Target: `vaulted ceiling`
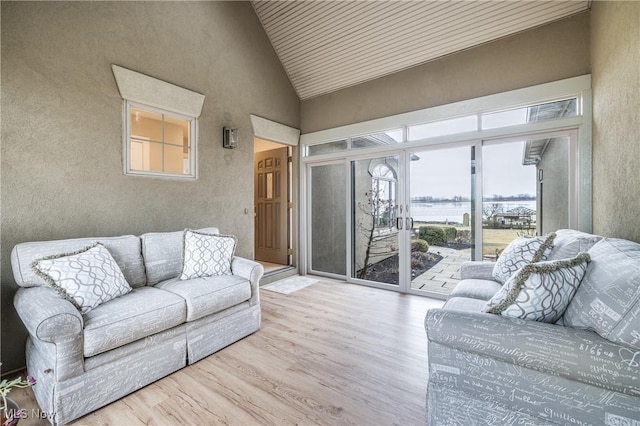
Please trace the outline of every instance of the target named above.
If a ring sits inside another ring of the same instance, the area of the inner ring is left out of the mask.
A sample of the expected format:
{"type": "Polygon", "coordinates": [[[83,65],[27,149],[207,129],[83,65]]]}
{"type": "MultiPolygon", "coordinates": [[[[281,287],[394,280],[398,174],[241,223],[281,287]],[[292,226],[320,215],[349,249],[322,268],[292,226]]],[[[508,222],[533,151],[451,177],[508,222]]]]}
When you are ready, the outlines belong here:
{"type": "Polygon", "coordinates": [[[252,4],[300,99],[311,98],[399,71],[453,53],[582,12],[590,7],[590,0],[572,1],[450,1],[446,0],[428,1],[281,1],[255,0],[252,4]]]}

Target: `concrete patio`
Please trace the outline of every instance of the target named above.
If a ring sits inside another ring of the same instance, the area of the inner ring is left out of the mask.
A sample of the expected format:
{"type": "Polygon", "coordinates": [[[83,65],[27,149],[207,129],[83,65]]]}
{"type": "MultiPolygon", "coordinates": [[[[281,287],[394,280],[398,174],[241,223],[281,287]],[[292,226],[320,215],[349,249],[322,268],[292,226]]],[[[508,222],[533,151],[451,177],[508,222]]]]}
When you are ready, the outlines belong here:
{"type": "Polygon", "coordinates": [[[412,289],[416,289],[441,294],[446,296],[456,286],[460,280],[460,266],[462,262],[470,260],[470,249],[459,250],[443,247],[435,246],[431,246],[428,252],[438,254],[444,258],[431,269],[412,280],[411,285],[412,289]]]}

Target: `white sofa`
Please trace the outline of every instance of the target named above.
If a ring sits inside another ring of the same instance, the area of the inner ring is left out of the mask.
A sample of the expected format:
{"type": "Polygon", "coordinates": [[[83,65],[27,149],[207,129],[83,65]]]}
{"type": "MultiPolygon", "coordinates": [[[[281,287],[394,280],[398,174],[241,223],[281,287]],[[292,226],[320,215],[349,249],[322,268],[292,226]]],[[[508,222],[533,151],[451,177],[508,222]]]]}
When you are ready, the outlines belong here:
{"type": "MultiPolygon", "coordinates": [[[[263,274],[263,267],[255,262],[237,257],[232,260],[232,274],[180,281],[178,277],[182,269],[183,231],[165,233],[149,233],[138,237],[132,235],[102,238],[86,238],[17,244],[12,251],[12,266],[16,282],[20,287],[15,296],[14,305],[29,334],[26,345],[27,371],[38,380],[33,389],[38,403],[53,424],[65,424],[124,396],[175,371],[195,362],[260,329],[261,317],[259,294],[259,281],[263,274]],[[59,296],[31,267],[34,260],[60,253],[71,253],[98,242],[113,256],[133,291],[102,304],[84,315],[73,304],[59,296]]],[[[217,234],[218,228],[208,228],[200,231],[217,234]]]]}

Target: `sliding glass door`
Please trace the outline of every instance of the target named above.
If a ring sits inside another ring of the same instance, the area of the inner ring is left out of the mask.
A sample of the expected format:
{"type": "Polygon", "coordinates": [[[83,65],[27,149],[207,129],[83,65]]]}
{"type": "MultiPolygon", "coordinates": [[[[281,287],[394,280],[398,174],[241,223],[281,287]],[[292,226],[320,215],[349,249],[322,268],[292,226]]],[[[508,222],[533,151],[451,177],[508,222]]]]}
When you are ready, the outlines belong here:
{"type": "Polygon", "coordinates": [[[444,299],[459,282],[461,263],[470,260],[494,260],[511,241],[521,235],[539,235],[563,228],[577,227],[579,203],[575,167],[577,160],[577,131],[531,134],[524,137],[432,145],[410,149],[388,151],[381,155],[365,155],[308,165],[308,215],[310,272],[345,278],[350,282],[444,299]]]}
{"type": "Polygon", "coordinates": [[[310,271],[326,275],[340,277],[346,275],[347,267],[347,234],[346,230],[347,218],[347,191],[346,187],[347,177],[346,167],[344,161],[326,164],[310,165],[308,169],[308,201],[309,259],[310,271]]]}
{"type": "Polygon", "coordinates": [[[475,242],[474,229],[475,218],[474,173],[473,175],[475,146],[467,145],[410,152],[408,158],[409,218],[410,216],[409,242],[410,292],[438,297],[446,297],[460,280],[460,265],[465,261],[472,260],[475,242]]]}
{"type": "Polygon", "coordinates": [[[351,161],[351,260],[350,280],[379,287],[399,289],[404,275],[401,271],[404,255],[401,251],[401,242],[403,227],[403,216],[401,195],[401,156],[397,155],[360,159],[351,161]]]}

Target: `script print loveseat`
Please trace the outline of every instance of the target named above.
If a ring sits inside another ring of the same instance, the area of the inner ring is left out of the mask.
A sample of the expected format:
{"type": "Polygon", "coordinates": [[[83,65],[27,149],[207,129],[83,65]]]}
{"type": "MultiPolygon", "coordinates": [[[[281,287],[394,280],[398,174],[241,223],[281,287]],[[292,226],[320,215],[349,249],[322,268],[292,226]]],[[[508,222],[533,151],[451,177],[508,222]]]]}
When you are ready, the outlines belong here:
{"type": "MultiPolygon", "coordinates": [[[[494,262],[467,262],[461,268],[462,280],[451,293],[443,308],[428,311],[425,321],[428,343],[429,376],[427,394],[427,424],[432,426],[449,425],[545,425],[640,426],[640,244],[620,239],[607,238],[570,230],[559,230],[547,260],[540,264],[559,263],[568,258],[579,259],[587,254],[590,259],[575,293],[557,321],[546,323],[483,312],[503,285],[495,281],[494,262]]],[[[529,269],[536,270],[545,266],[537,265],[529,269]]]]}
{"type": "MultiPolygon", "coordinates": [[[[12,265],[15,279],[20,287],[15,296],[14,304],[29,334],[26,345],[27,371],[38,380],[33,389],[38,403],[53,424],[65,424],[201,359],[258,330],[261,322],[259,282],[264,270],[260,264],[238,257],[231,258],[231,274],[182,280],[184,231],[100,238],[84,238],[54,241],[20,243],[12,250],[12,265]],[[107,249],[117,264],[132,290],[84,313],[71,303],[58,295],[32,267],[34,261],[63,253],[72,253],[98,243],[107,249]]],[[[198,231],[208,234],[218,234],[218,228],[208,228],[198,231]]]]}

